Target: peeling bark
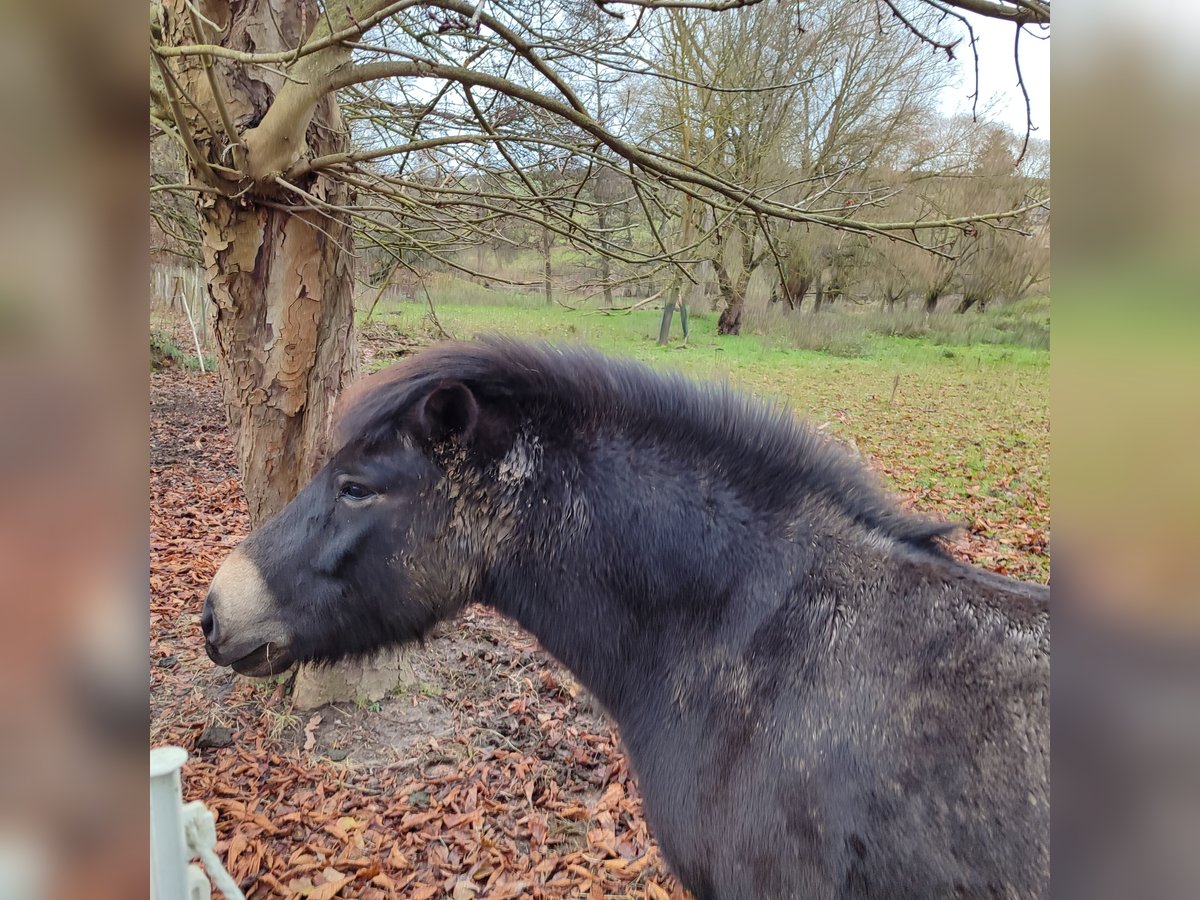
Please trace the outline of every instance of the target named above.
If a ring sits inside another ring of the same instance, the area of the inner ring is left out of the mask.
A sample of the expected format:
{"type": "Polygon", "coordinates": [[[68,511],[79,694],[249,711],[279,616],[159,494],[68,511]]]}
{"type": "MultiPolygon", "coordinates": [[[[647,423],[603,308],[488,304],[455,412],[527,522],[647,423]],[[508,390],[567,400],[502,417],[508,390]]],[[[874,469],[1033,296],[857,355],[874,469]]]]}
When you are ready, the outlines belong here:
{"type": "Polygon", "coordinates": [[[284,506],[318,469],[325,455],[333,402],[357,372],[350,263],[346,250],[352,239],[348,223],[314,213],[292,214],[251,203],[242,205],[218,198],[201,211],[207,281],[214,308],[213,324],[227,412],[253,523],[260,524],[284,506]]]}

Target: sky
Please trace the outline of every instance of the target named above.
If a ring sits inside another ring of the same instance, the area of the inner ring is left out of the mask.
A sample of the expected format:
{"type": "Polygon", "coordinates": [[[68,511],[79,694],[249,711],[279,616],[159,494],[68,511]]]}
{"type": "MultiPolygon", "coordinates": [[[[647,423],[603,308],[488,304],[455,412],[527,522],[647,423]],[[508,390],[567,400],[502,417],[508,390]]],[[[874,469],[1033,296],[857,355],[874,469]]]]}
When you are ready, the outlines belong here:
{"type": "MultiPolygon", "coordinates": [[[[1013,51],[1014,25],[972,15],[971,20],[976,34],[979,65],[980,114],[984,111],[987,102],[994,99],[998,104],[991,118],[1001,121],[1018,134],[1023,134],[1026,126],[1026,112],[1024,99],[1018,86],[1013,51]]],[[[1039,40],[1034,36],[1041,33],[1033,27],[1020,38],[1021,67],[1030,96],[1035,137],[1049,140],[1050,134],[1050,40],[1039,40]]],[[[955,52],[959,69],[958,85],[945,90],[942,96],[943,111],[947,113],[970,112],[971,106],[970,94],[974,91],[974,61],[964,33],[964,39],[955,52]]]]}

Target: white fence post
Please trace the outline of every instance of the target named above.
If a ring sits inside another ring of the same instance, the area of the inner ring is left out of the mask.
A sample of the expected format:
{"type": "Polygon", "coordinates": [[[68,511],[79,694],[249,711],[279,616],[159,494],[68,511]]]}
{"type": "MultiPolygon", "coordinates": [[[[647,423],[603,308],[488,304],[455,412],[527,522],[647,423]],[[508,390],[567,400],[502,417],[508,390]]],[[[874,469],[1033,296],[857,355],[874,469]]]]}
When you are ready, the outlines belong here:
{"type": "Polygon", "coordinates": [[[163,746],[150,750],[151,900],[211,900],[210,878],[227,900],[245,900],[243,893],[223,866],[215,851],[217,839],[213,815],[200,800],[182,804],[180,770],[189,757],[184,749],[174,746],[163,746]],[[192,865],[190,860],[199,856],[205,868],[192,865]]]}
{"type": "Polygon", "coordinates": [[[207,900],[210,894],[208,881],[203,872],[189,863],[193,854],[188,848],[185,833],[185,819],[181,792],[180,771],[188,756],[187,751],[179,747],[168,746],[150,749],[150,900],[207,900]]]}

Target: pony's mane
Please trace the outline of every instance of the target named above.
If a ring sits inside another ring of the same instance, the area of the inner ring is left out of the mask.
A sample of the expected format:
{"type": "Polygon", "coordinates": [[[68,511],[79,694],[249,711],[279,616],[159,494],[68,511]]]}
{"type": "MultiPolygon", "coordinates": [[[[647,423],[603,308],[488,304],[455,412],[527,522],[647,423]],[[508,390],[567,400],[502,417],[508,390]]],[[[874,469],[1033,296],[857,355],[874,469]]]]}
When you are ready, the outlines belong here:
{"type": "Polygon", "coordinates": [[[647,445],[673,449],[682,463],[717,471],[755,507],[765,512],[791,509],[802,498],[820,495],[859,525],[914,548],[941,553],[934,540],[958,527],[907,513],[879,487],[869,470],[845,449],[791,415],[787,408],[760,402],[725,385],[696,383],[680,375],[660,374],[636,362],[609,358],[589,349],[528,343],[493,336],[473,343],[445,343],[412,356],[358,383],[344,398],[338,420],[338,444],[378,445],[396,437],[398,424],[415,402],[439,385],[457,382],[467,385],[483,403],[496,402],[547,429],[557,427],[569,434],[610,432],[647,445]]]}

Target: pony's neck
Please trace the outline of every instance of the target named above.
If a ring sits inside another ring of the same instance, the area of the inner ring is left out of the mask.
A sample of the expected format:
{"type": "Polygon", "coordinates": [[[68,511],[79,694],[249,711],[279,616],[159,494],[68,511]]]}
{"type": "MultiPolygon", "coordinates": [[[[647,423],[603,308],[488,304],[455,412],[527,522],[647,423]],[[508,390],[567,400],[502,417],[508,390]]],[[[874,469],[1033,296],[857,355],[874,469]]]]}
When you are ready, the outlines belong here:
{"type": "Polygon", "coordinates": [[[638,619],[635,597],[624,595],[610,586],[590,581],[577,560],[562,566],[540,561],[532,564],[508,567],[489,583],[486,602],[533,634],[547,651],[560,661],[620,721],[631,699],[651,681],[661,655],[653,651],[661,636],[659,622],[638,619]]]}
{"type": "MultiPolygon", "coordinates": [[[[725,609],[739,599],[739,573],[759,571],[764,564],[765,536],[751,531],[760,525],[743,510],[733,510],[737,498],[730,492],[699,493],[680,481],[680,472],[660,460],[624,456],[619,466],[593,467],[589,474],[540,494],[529,508],[540,513],[525,521],[513,539],[519,550],[510,550],[485,579],[480,599],[518,622],[571,671],[618,718],[639,707],[648,693],[662,690],[664,661],[674,657],[674,646],[703,644],[730,638],[725,609]]],[[[752,627],[751,617],[739,614],[733,627],[752,627]]]]}

